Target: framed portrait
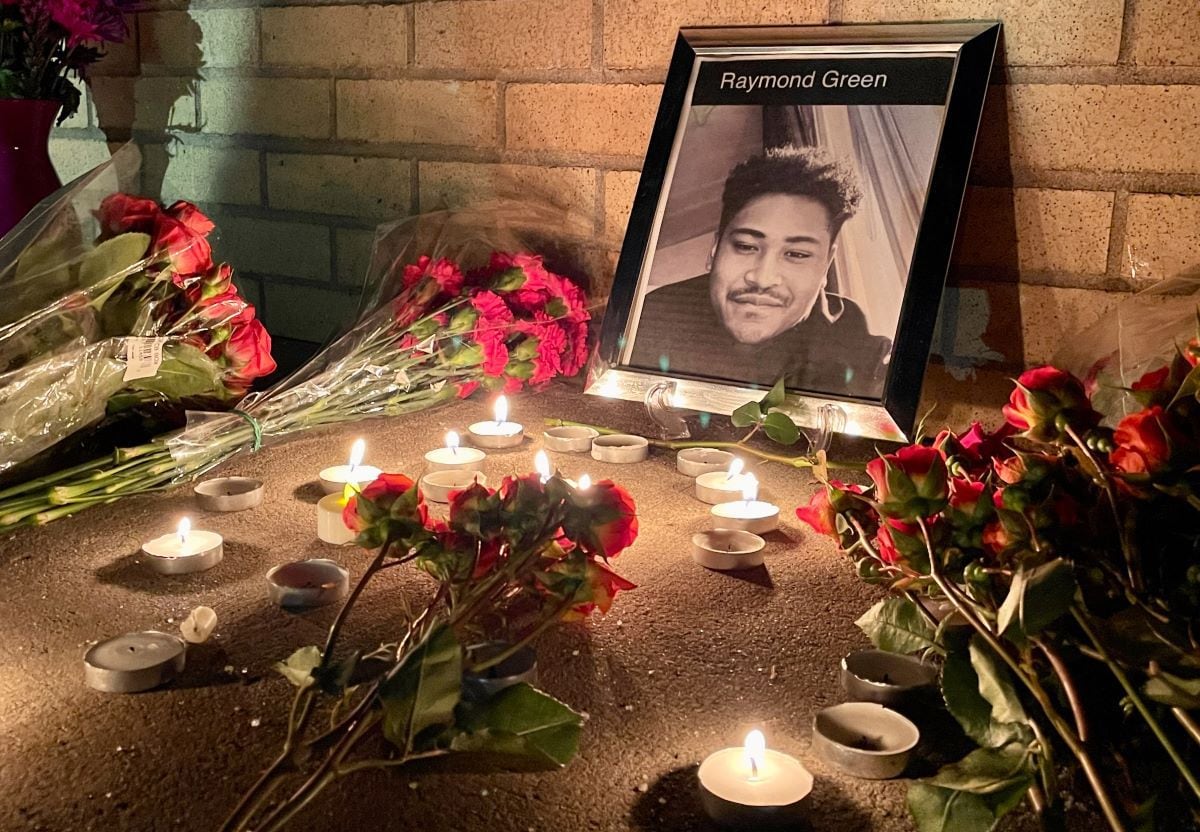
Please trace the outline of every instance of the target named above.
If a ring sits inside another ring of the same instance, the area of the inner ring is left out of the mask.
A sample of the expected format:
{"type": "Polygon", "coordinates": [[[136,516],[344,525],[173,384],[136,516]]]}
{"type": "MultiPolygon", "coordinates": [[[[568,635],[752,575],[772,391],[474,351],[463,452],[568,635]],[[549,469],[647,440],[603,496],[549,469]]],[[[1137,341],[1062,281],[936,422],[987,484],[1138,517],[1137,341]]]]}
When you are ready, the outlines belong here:
{"type": "Polygon", "coordinates": [[[694,28],[679,33],[627,229],[597,351],[589,368],[587,393],[637,400],[664,380],[675,381],[672,401],[681,408],[727,414],[785,378],[786,409],[800,425],[815,426],[833,404],[843,433],[896,441],[909,437],[914,421],[999,32],[997,22],[694,28]]]}

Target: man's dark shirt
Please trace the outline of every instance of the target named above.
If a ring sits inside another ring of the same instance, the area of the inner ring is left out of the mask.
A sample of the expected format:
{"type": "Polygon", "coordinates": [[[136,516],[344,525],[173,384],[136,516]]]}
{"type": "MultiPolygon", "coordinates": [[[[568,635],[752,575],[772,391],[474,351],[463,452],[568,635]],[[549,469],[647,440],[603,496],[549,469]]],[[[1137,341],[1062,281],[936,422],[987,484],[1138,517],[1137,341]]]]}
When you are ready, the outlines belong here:
{"type": "Polygon", "coordinates": [[[806,320],[769,340],[756,345],[739,343],[725,328],[711,304],[708,274],[652,290],[644,299],[631,360],[633,366],[664,372],[683,375],[770,386],[786,374],[789,389],[860,398],[881,398],[891,340],[869,333],[862,310],[853,302],[843,299],[844,311],[833,324],[816,307],[806,320]]]}

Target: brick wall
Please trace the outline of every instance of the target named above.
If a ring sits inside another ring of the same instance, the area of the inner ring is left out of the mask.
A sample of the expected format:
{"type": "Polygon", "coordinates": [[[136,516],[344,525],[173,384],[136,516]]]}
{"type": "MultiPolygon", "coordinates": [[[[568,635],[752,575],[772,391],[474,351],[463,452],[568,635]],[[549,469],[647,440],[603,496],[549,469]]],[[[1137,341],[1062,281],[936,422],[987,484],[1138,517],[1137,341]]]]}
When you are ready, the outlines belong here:
{"type": "Polygon", "coordinates": [[[52,150],[65,178],[106,157],[106,143],[134,139],[146,149],[146,190],[197,200],[221,220],[220,254],[235,263],[247,292],[261,302],[273,333],[320,342],[351,315],[373,228],[379,220],[519,189],[552,198],[593,225],[601,293],[609,283],[676,28],[688,24],[999,18],[1007,24],[1001,63],[989,96],[952,279],[957,324],[942,335],[940,348],[1010,364],[1045,360],[1064,330],[1089,323],[1131,289],[1200,264],[1200,9],[1195,0],[508,0],[448,0],[380,5],[240,5],[221,0],[193,0],[190,8],[142,12],[133,44],[111,53],[92,80],[86,111],[56,133],[52,150]]]}

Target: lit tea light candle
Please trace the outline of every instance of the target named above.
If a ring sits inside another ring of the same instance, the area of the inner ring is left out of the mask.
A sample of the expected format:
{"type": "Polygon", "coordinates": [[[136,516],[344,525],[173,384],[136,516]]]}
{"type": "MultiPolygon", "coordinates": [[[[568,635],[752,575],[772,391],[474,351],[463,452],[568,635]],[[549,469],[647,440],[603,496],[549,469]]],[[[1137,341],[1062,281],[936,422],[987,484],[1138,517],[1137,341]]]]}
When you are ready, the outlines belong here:
{"type": "Polygon", "coordinates": [[[543,451],[538,451],[535,456],[534,465],[535,471],[539,476],[542,483],[545,484],[550,479],[552,472],[550,462],[547,454],[543,451]]]}
{"type": "Polygon", "coordinates": [[[456,432],[451,431],[446,434],[445,441],[445,447],[430,451],[425,454],[426,465],[427,471],[456,470],[478,470],[486,456],[484,452],[476,448],[466,447],[460,447],[460,437],[456,432]]]}
{"type": "Polygon", "coordinates": [[[377,478],[382,470],[376,467],[362,464],[365,453],[365,441],[360,437],[352,445],[347,464],[329,467],[321,471],[319,476],[322,487],[326,494],[339,494],[347,484],[367,483],[377,478]]]}
{"type": "Polygon", "coordinates": [[[523,425],[508,421],[508,399],[502,395],[495,400],[493,420],[474,423],[467,428],[471,442],[478,447],[492,449],[511,448],[519,445],[524,441],[523,425]]]}
{"type": "Polygon", "coordinates": [[[344,524],[342,513],[350,498],[356,494],[358,490],[354,484],[346,484],[343,488],[342,493],[326,495],[317,503],[317,535],[321,541],[335,545],[344,545],[352,542],[357,535],[344,524]]]}
{"type": "Polygon", "coordinates": [[[734,457],[725,471],[713,471],[697,476],[695,482],[695,495],[700,501],[713,505],[740,500],[749,475],[743,473],[744,463],[741,459],[734,457]]]}
{"type": "Polygon", "coordinates": [[[742,500],[714,505],[710,511],[714,519],[715,528],[738,529],[758,534],[774,531],[778,526],[780,510],[773,504],[757,499],[758,484],[756,479],[751,473],[743,479],[742,500]]]}
{"type": "Polygon", "coordinates": [[[185,517],[180,520],[176,532],[163,535],[143,544],[142,552],[149,557],[148,564],[153,570],[162,574],[185,574],[206,570],[218,564],[223,559],[223,537],[215,532],[191,529],[191,520],[185,517]]]}
{"type": "Polygon", "coordinates": [[[580,477],[576,486],[576,491],[585,492],[591,488],[592,482],[591,476],[584,472],[580,477]]]}
{"type": "Polygon", "coordinates": [[[757,830],[794,828],[804,812],[805,802],[813,787],[813,777],[799,760],[782,752],[767,748],[762,731],[754,730],[747,735],[743,746],[723,749],[711,755],[702,762],[698,771],[703,806],[707,814],[717,823],[733,829],[757,830]]]}

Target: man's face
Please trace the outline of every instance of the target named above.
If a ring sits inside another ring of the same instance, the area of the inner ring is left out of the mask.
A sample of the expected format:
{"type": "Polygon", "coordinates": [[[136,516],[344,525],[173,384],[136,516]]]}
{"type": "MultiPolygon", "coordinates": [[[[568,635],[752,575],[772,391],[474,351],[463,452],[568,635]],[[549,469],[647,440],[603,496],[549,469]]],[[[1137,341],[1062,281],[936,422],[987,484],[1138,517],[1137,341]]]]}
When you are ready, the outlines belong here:
{"type": "Polygon", "coordinates": [[[759,344],[778,335],[804,319],[812,309],[823,286],[833,251],[833,238],[828,211],[821,203],[804,195],[766,194],[750,200],[733,216],[714,246],[710,276],[710,295],[713,306],[728,331],[741,343],[759,344]]]}

